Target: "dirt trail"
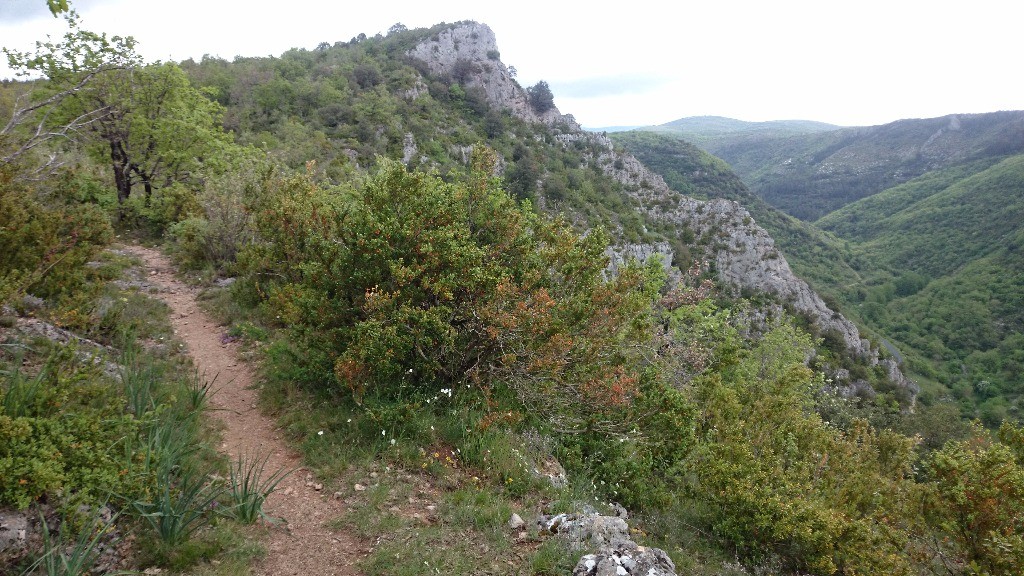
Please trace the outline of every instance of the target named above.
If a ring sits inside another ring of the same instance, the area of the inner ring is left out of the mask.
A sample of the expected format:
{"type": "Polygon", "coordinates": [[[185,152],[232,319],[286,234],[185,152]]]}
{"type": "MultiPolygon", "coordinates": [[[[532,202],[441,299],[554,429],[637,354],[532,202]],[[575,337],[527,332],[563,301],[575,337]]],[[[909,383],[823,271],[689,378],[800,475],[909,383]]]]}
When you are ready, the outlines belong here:
{"type": "Polygon", "coordinates": [[[326,528],[323,523],[344,513],[342,503],[323,490],[316,490],[317,485],[302,465],[300,456],[286,446],[273,420],[261,414],[256,407],[256,392],[251,388],[255,378],[249,366],[238,357],[236,344],[223,341],[224,328],[198,308],[196,300],[197,290],[176,279],[172,263],[156,250],[132,245],[127,250],[144,262],[148,281],[159,287],[159,297],[172,308],[171,321],[178,336],[184,343],[200,372],[209,380],[216,376],[211,404],[216,410],[212,414],[225,423],[224,440],[220,450],[235,459],[240,454],[270,455],[266,470],[297,469],[282,482],[266,502],[265,511],[272,516],[286,519],[287,529],[276,528],[271,531],[266,558],[253,567],[253,574],[264,576],[302,575],[307,576],[347,576],[360,574],[354,565],[363,549],[355,537],[326,528]]]}

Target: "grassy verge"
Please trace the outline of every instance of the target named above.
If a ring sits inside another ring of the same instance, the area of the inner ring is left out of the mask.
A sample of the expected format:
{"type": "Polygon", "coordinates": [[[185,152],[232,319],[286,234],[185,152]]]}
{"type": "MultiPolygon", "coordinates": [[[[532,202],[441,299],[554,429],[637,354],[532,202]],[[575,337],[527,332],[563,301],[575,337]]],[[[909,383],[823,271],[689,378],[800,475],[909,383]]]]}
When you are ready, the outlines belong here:
{"type": "Polygon", "coordinates": [[[115,250],[106,252],[85,268],[86,281],[81,290],[56,297],[33,310],[18,310],[22,317],[6,316],[0,331],[0,475],[7,480],[0,487],[0,508],[27,518],[30,523],[26,545],[0,554],[0,572],[7,574],[78,574],[90,568],[107,573],[158,566],[168,573],[243,574],[263,550],[250,542],[266,528],[248,525],[231,514],[237,508],[228,494],[229,462],[214,449],[218,442],[216,428],[205,412],[206,389],[174,336],[167,307],[159,301],[130,256],[115,250]]]}

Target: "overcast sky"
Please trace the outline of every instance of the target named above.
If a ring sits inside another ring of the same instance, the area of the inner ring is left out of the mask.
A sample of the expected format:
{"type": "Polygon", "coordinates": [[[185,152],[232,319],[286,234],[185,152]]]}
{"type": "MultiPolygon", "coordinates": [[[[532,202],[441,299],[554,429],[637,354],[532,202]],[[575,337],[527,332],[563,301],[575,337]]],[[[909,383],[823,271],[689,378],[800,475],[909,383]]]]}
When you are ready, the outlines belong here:
{"type": "MultiPolygon", "coordinates": [[[[371,36],[399,22],[413,28],[463,20],[483,21],[495,31],[503,63],[515,66],[524,87],[544,78],[551,85],[558,107],[588,127],[660,124],[687,116],[716,115],[748,120],[809,119],[844,125],[875,125],[903,118],[1024,108],[1024,76],[1020,68],[1021,11],[1015,2],[1003,0],[944,1],[713,0],[662,2],[639,0],[612,3],[521,0],[517,2],[401,0],[246,2],[214,0],[71,0],[82,16],[85,30],[135,36],[146,59],[178,61],[210,54],[222,57],[278,55],[292,47],[312,49],[321,42],[348,40],[361,33],[371,36]]],[[[63,26],[45,9],[45,0],[0,0],[0,45],[27,50],[48,34],[60,34],[63,26]]],[[[0,76],[11,75],[5,66],[0,76]]]]}

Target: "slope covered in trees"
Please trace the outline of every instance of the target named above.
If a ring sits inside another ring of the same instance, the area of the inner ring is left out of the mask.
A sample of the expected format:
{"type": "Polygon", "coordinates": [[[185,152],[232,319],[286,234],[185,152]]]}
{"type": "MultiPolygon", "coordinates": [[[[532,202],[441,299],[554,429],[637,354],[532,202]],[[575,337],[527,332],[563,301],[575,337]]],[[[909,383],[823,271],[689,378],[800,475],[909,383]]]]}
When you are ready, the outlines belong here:
{"type": "Polygon", "coordinates": [[[1003,159],[991,158],[931,173],[848,206],[818,221],[821,226],[849,240],[859,258],[872,263],[878,271],[868,276],[867,284],[844,295],[860,309],[861,316],[903,346],[914,358],[917,371],[950,387],[967,415],[980,417],[991,426],[1008,416],[1020,418],[1020,364],[1024,318],[1021,313],[1024,260],[1021,255],[1024,214],[1024,155],[1003,159]]]}

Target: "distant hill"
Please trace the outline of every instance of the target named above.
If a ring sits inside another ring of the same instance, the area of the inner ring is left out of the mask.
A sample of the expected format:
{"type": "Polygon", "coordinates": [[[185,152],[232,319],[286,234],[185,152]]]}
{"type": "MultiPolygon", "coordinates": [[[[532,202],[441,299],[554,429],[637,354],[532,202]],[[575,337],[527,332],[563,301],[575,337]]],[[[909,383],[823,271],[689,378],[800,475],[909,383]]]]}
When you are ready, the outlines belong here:
{"type": "MultiPolygon", "coordinates": [[[[803,133],[782,133],[777,130],[752,131],[734,122],[704,122],[705,132],[691,140],[706,150],[727,161],[757,195],[793,216],[812,221],[848,204],[931,171],[978,159],[1024,152],[1024,111],[979,114],[950,115],[938,118],[902,120],[881,126],[849,128],[803,133]],[[717,125],[719,132],[707,132],[717,125]],[[735,130],[721,131],[733,125],[735,130]]],[[[684,139],[686,133],[676,130],[684,139]]]]}
{"type": "Polygon", "coordinates": [[[583,129],[590,132],[599,133],[614,133],[635,130],[643,127],[641,126],[619,126],[597,127],[588,127],[584,126],[583,129]]]}
{"type": "Polygon", "coordinates": [[[820,122],[805,120],[782,120],[759,122],[751,122],[717,116],[698,116],[683,118],[657,126],[651,127],[652,131],[670,131],[701,136],[757,132],[761,133],[784,134],[804,134],[836,130],[839,126],[820,122]]]}

